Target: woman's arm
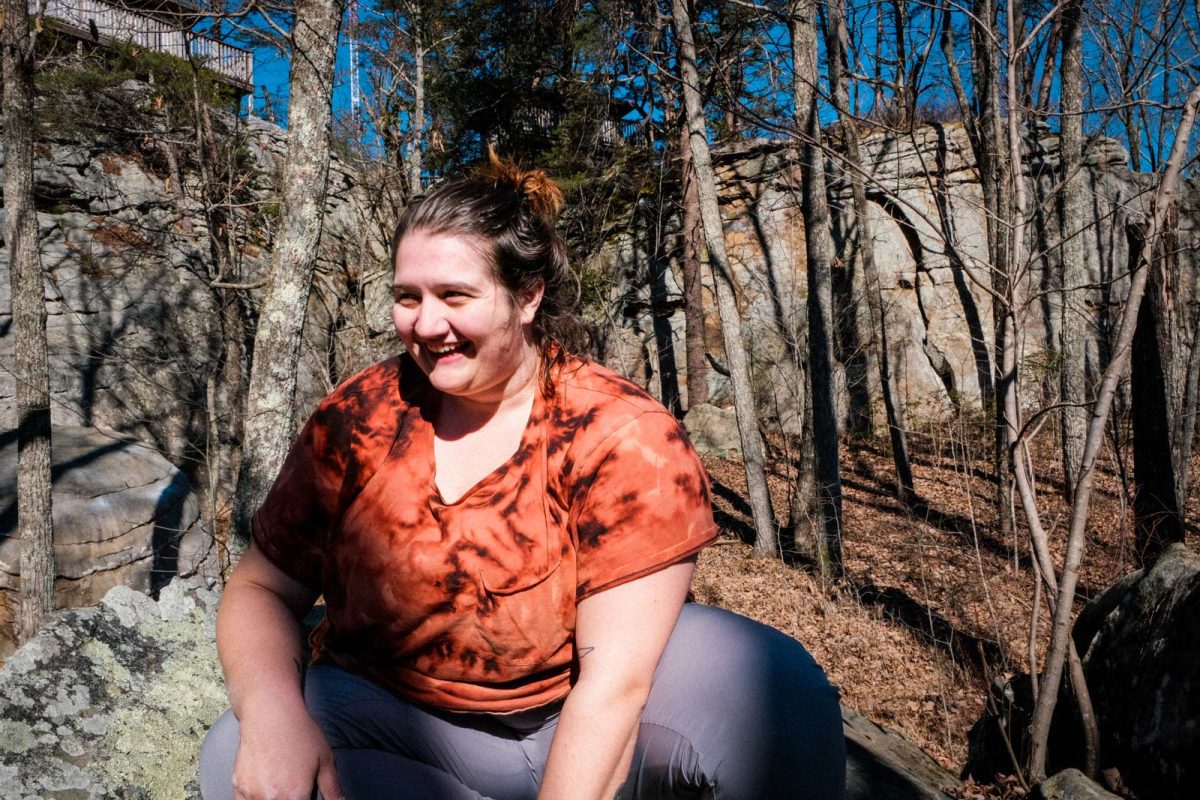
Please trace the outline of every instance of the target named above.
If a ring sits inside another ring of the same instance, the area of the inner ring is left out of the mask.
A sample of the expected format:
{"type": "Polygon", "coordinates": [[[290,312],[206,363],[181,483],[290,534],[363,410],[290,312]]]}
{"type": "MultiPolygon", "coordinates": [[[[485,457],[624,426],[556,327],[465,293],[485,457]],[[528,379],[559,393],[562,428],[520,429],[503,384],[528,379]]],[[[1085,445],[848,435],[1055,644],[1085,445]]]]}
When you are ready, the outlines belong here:
{"type": "Polygon", "coordinates": [[[302,658],[300,618],[311,608],[318,595],[277,568],[253,543],[237,565],[226,586],[217,617],[217,643],[230,701],[240,726],[240,740],[234,772],[234,791],[239,800],[280,799],[310,800],[315,785],[328,800],[341,797],[328,743],[305,707],[301,691],[302,658]]]}
{"type": "Polygon", "coordinates": [[[538,800],[611,800],[622,786],[631,763],[641,713],[649,693],[653,675],[685,600],[695,564],[695,557],[586,598],[578,604],[576,636],[580,676],[566,699],[552,745],[538,800]]]}

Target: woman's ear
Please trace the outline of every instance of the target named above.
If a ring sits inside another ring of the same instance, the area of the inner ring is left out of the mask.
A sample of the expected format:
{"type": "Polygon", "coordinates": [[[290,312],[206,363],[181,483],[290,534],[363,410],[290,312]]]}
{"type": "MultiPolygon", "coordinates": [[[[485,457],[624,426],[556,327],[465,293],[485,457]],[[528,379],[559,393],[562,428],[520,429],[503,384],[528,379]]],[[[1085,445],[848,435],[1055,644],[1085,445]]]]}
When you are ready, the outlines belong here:
{"type": "Polygon", "coordinates": [[[533,286],[516,297],[521,324],[531,324],[541,303],[544,293],[544,281],[539,281],[533,286]]]}

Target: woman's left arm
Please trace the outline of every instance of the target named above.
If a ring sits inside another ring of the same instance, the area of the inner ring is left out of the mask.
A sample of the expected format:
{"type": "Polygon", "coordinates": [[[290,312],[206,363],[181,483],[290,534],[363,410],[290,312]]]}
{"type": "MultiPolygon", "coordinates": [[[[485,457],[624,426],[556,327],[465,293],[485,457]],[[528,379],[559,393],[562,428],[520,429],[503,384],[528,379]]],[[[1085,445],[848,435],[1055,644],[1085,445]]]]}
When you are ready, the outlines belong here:
{"type": "Polygon", "coordinates": [[[653,674],[678,617],[690,584],[695,562],[695,555],[674,565],[588,597],[578,603],[576,629],[579,675],[561,711],[538,800],[609,800],[617,795],[629,770],[643,707],[649,694],[653,674]]]}

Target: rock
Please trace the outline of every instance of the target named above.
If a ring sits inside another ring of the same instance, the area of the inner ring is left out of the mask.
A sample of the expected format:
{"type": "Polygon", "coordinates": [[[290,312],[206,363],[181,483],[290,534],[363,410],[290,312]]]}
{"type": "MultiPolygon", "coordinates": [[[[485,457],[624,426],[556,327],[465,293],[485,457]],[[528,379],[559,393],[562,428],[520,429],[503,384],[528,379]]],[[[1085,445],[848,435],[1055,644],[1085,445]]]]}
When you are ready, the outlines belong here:
{"type": "Polygon", "coordinates": [[[847,785],[846,800],[945,800],[952,795],[962,783],[926,753],[899,734],[879,726],[843,706],[842,715],[847,747],[847,785]]]}
{"type": "Polygon", "coordinates": [[[1091,695],[1098,717],[1103,767],[1116,767],[1126,785],[1140,797],[1169,800],[1193,797],[1200,782],[1200,643],[1200,556],[1181,544],[1171,544],[1150,569],[1134,574],[1092,602],[1097,611],[1084,610],[1076,631],[1091,695]]]}
{"type": "Polygon", "coordinates": [[[1120,800],[1119,796],[1106,791],[1076,769],[1067,769],[1051,777],[1037,786],[1033,795],[1034,800],[1120,800]]]}
{"type": "MultiPolygon", "coordinates": [[[[74,607],[96,604],[112,586],[121,585],[144,591],[156,590],[179,571],[185,575],[216,567],[208,559],[211,542],[200,521],[198,502],[186,477],[153,448],[127,438],[86,428],[56,426],[53,431],[53,503],[58,607],[74,607]]],[[[12,650],[11,620],[15,616],[20,558],[16,527],[16,435],[12,431],[0,435],[0,658],[12,650]]]]}
{"type": "Polygon", "coordinates": [[[0,797],[13,800],[45,800],[116,797],[161,800],[199,797],[195,773],[200,745],[206,730],[227,705],[214,639],[218,594],[200,577],[170,582],[157,602],[125,587],[112,588],[98,607],[58,612],[49,624],[0,668],[0,797]]]}
{"type": "Polygon", "coordinates": [[[689,409],[683,420],[683,424],[694,447],[699,453],[725,459],[741,459],[740,441],[736,415],[732,408],[721,408],[708,404],[700,404],[689,409]]]}

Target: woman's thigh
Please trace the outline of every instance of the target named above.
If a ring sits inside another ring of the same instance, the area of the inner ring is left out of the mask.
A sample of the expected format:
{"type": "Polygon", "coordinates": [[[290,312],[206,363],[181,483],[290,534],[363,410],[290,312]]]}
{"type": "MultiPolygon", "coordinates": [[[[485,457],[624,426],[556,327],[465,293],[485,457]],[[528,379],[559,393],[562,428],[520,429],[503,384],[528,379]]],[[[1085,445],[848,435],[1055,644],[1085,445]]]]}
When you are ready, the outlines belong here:
{"type": "MultiPolygon", "coordinates": [[[[389,792],[385,797],[484,797],[496,800],[533,800],[537,794],[556,714],[546,713],[547,724],[530,731],[517,731],[503,720],[492,715],[440,712],[406,701],[368,681],[334,667],[315,667],[308,671],[305,688],[306,703],[333,748],[340,774],[343,761],[356,777],[365,771],[353,765],[371,765],[370,775],[361,775],[364,788],[368,778],[389,792]],[[371,761],[375,754],[386,754],[431,767],[460,783],[469,794],[424,794],[415,791],[402,795],[396,793],[403,780],[389,778],[383,764],[371,761]]],[[[352,793],[342,782],[349,798],[375,796],[375,792],[352,793]]]]}
{"type": "Polygon", "coordinates": [[[755,800],[759,798],[788,798],[792,800],[838,800],[844,793],[845,748],[837,691],[829,684],[820,668],[799,643],[778,631],[722,609],[688,603],[683,610],[655,674],[653,687],[644,711],[628,787],[630,796],[641,799],[715,797],[721,800],[755,800]]]}
{"type": "MultiPolygon", "coordinates": [[[[442,714],[407,702],[374,684],[333,667],[314,667],[307,672],[305,690],[306,704],[332,747],[340,784],[347,798],[362,800],[403,798],[409,800],[533,800],[536,796],[556,718],[555,712],[526,715],[527,725],[520,729],[487,715],[442,714]]],[[[231,781],[238,740],[238,724],[232,713],[226,712],[208,733],[201,756],[201,789],[205,800],[224,800],[232,797],[231,781]]]]}

